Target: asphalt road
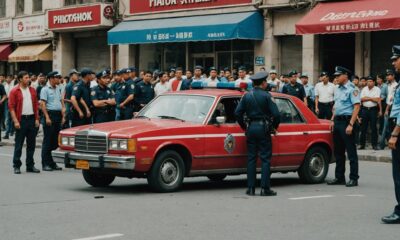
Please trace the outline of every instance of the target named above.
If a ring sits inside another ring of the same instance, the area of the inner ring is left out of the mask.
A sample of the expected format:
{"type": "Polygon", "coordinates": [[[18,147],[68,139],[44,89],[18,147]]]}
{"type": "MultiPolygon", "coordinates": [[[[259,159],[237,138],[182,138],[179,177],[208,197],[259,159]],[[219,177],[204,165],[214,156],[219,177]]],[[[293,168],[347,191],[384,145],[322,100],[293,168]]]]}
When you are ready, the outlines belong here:
{"type": "MultiPolygon", "coordinates": [[[[159,239],[189,240],[202,239],[303,239],[312,240],[349,239],[356,240],[399,239],[399,225],[382,225],[379,220],[383,215],[391,213],[394,205],[393,183],[391,177],[391,165],[387,163],[360,162],[360,186],[356,188],[347,188],[343,186],[311,185],[302,185],[295,174],[273,174],[273,189],[278,192],[278,197],[247,197],[244,193],[246,184],[245,176],[230,177],[222,183],[213,183],[204,178],[186,179],[182,191],[169,194],[157,194],[150,191],[145,180],[130,179],[117,179],[109,188],[97,189],[88,186],[78,171],[72,170],[35,174],[26,174],[24,166],[22,175],[13,175],[11,161],[12,147],[0,147],[0,240],[26,240],[116,239],[154,240],[159,239]]],[[[38,150],[36,156],[37,168],[41,165],[38,150]]],[[[333,165],[328,176],[333,177],[333,165]]]]}

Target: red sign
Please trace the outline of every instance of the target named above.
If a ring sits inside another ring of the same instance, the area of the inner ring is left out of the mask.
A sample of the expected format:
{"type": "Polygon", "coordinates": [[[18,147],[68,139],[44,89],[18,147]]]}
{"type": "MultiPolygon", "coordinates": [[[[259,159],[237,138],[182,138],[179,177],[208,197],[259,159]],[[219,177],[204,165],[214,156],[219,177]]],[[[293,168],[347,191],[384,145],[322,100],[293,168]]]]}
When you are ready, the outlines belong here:
{"type": "Polygon", "coordinates": [[[101,24],[101,13],[102,15],[101,5],[96,5],[92,6],[87,6],[75,8],[71,8],[55,10],[48,10],[48,25],[50,30],[57,29],[61,29],[79,27],[96,26],[101,24]]]}
{"type": "Polygon", "coordinates": [[[251,4],[254,0],[130,0],[130,14],[145,13],[156,12],[176,10],[187,9],[205,8],[223,6],[230,5],[247,4],[251,4]]]}

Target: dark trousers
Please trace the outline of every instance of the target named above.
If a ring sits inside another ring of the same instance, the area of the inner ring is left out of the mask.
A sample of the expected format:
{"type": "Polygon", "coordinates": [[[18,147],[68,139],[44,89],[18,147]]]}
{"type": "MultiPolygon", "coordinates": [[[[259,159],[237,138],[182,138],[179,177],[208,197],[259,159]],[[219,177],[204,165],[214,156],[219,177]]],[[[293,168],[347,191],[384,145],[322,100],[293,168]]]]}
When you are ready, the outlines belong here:
{"type": "Polygon", "coordinates": [[[307,97],[307,105],[310,110],[315,113],[315,102],[309,97],[307,97]]]}
{"type": "Polygon", "coordinates": [[[49,111],[48,112],[49,116],[52,122],[51,126],[48,126],[45,121],[45,120],[42,122],[44,134],[41,156],[42,158],[42,166],[54,166],[55,164],[50,152],[58,148],[58,138],[61,127],[62,117],[61,112],[49,111]]]}
{"type": "Polygon", "coordinates": [[[334,124],[333,138],[334,140],[334,153],[336,160],[336,164],[335,177],[340,180],[345,180],[345,166],[346,158],[345,153],[347,150],[347,155],[349,159],[350,163],[350,179],[357,180],[359,179],[358,170],[358,158],[355,141],[355,135],[354,130],[351,135],[346,135],[346,129],[349,123],[349,120],[339,120],[335,119],[334,124]]]}
{"type": "MultiPolygon", "coordinates": [[[[400,141],[399,139],[397,140],[396,149],[392,151],[392,171],[394,184],[395,190],[395,194],[397,202],[397,204],[394,210],[394,212],[398,215],[400,215],[400,141]]],[[[390,131],[392,132],[395,127],[396,123],[396,119],[390,119],[390,131]]]]}
{"type": "Polygon", "coordinates": [[[265,124],[255,123],[251,123],[248,128],[246,133],[247,139],[248,160],[247,167],[247,179],[248,187],[251,188],[255,187],[256,183],[256,166],[258,153],[261,160],[262,165],[261,176],[261,187],[269,189],[270,187],[270,163],[272,155],[272,143],[271,136],[265,134],[265,124]]]}
{"type": "Polygon", "coordinates": [[[34,165],[34,158],[33,158],[35,150],[36,142],[36,137],[38,129],[35,125],[35,119],[34,115],[29,116],[22,116],[20,124],[21,128],[20,129],[16,129],[15,142],[13,161],[13,168],[20,168],[22,164],[21,159],[23,145],[26,138],[26,143],[27,147],[26,152],[26,167],[31,169],[34,165]]]}
{"type": "Polygon", "coordinates": [[[125,108],[120,110],[120,120],[129,120],[133,118],[134,108],[133,106],[128,106],[130,107],[125,107],[125,108]]]}
{"type": "Polygon", "coordinates": [[[85,125],[91,124],[91,118],[86,118],[86,116],[83,116],[85,117],[81,119],[79,116],[79,114],[75,111],[72,112],[71,127],[73,127],[85,125]]]}
{"type": "Polygon", "coordinates": [[[365,146],[366,142],[366,135],[368,130],[368,126],[370,126],[371,130],[371,140],[372,146],[376,147],[377,145],[378,138],[377,129],[378,109],[377,107],[369,108],[367,108],[363,107],[361,111],[362,111],[361,116],[362,116],[361,127],[360,146],[365,146]]]}
{"type": "Polygon", "coordinates": [[[318,102],[318,111],[319,109],[318,118],[320,119],[324,119],[331,120],[332,116],[332,112],[333,102],[329,103],[324,103],[318,102]]]}

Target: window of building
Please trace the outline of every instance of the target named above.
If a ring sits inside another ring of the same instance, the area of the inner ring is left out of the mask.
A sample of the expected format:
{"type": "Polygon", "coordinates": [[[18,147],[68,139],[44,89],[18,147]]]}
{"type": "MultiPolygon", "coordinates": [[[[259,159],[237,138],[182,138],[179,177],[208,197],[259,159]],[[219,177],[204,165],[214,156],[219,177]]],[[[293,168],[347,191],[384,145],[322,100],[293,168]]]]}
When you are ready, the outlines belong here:
{"type": "Polygon", "coordinates": [[[33,0],[33,12],[38,12],[42,11],[43,7],[42,0],[33,0]]]}
{"type": "Polygon", "coordinates": [[[6,17],[6,0],[0,0],[0,18],[6,17]]]}
{"type": "Polygon", "coordinates": [[[16,0],[16,14],[19,15],[23,15],[24,13],[25,1],[23,0],[16,0]]]}

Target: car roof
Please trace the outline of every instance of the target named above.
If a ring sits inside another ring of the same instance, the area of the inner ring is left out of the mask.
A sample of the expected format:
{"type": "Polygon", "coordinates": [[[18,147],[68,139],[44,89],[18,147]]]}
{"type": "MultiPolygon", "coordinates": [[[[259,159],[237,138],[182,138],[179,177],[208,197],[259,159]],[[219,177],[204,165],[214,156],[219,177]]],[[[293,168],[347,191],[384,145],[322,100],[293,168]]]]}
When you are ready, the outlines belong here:
{"type": "MultiPolygon", "coordinates": [[[[199,95],[217,97],[235,96],[239,96],[239,97],[246,93],[246,92],[241,91],[237,90],[223,89],[198,89],[194,90],[189,90],[172,92],[168,92],[165,94],[172,95],[199,95]]],[[[270,92],[273,97],[289,97],[290,99],[290,96],[285,94],[273,92],[270,92]]]]}

